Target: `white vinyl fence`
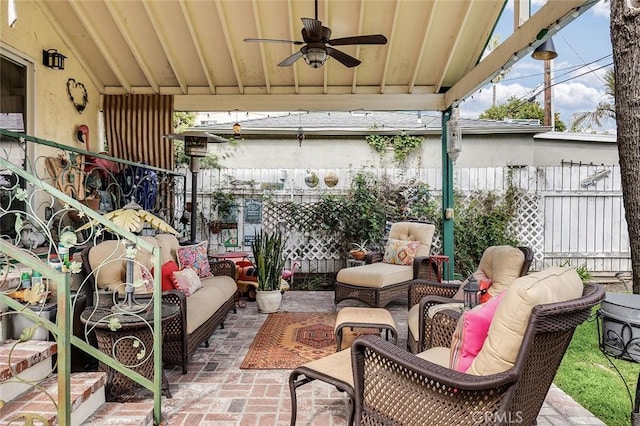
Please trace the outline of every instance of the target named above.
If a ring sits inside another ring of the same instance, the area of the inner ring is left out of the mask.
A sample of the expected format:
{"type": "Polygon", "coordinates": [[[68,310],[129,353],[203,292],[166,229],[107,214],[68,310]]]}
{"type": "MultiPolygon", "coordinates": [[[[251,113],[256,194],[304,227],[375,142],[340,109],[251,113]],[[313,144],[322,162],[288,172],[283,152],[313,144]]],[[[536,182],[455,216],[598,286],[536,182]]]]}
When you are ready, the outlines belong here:
{"type": "MultiPolygon", "coordinates": [[[[629,241],[623,206],[619,167],[565,163],[557,167],[536,167],[530,166],[483,168],[454,168],[454,186],[456,191],[464,196],[475,191],[493,191],[501,194],[506,188],[509,178],[522,190],[515,227],[521,244],[532,247],[535,254],[533,270],[568,262],[574,266],[585,264],[590,271],[597,273],[631,272],[629,241]]],[[[298,203],[309,203],[317,200],[318,196],[326,192],[340,193],[350,188],[351,178],[357,171],[349,169],[321,170],[289,169],[206,169],[199,172],[197,192],[199,214],[198,239],[210,239],[210,251],[241,250],[250,251],[249,243],[254,232],[262,226],[269,228],[287,226],[286,219],[263,209],[265,196],[277,201],[292,201],[298,203]],[[216,234],[210,233],[206,224],[212,217],[211,193],[220,190],[233,193],[238,204],[233,220],[236,230],[223,230],[216,234]],[[336,186],[327,186],[325,178],[330,185],[337,178],[336,186]]],[[[293,232],[289,239],[290,262],[302,260],[302,272],[334,272],[345,266],[345,259],[338,249],[340,241],[315,241],[309,236],[297,236],[293,232]]],[[[438,197],[442,189],[441,169],[428,169],[366,169],[380,176],[384,175],[394,182],[420,181],[428,184],[438,197]]],[[[192,194],[189,186],[186,194],[192,194]]]]}

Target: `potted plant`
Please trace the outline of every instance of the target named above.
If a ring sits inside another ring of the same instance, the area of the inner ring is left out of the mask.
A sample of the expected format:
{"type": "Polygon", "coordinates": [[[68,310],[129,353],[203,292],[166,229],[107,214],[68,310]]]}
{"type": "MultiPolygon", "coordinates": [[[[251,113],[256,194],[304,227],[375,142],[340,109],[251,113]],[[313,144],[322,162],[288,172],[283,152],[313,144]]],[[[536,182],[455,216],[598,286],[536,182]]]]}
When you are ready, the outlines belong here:
{"type": "Polygon", "coordinates": [[[269,232],[261,230],[252,242],[252,252],[257,271],[258,285],[256,296],[256,300],[260,312],[265,313],[276,312],[279,308],[282,298],[282,294],[280,290],[281,282],[281,275],[285,265],[284,250],[286,239],[280,231],[269,232]]]}
{"type": "Polygon", "coordinates": [[[365,240],[364,241],[356,243],[351,244],[354,248],[349,251],[350,256],[354,259],[359,260],[363,260],[365,259],[368,252],[368,248],[367,247],[368,242],[369,241],[365,240]]]}

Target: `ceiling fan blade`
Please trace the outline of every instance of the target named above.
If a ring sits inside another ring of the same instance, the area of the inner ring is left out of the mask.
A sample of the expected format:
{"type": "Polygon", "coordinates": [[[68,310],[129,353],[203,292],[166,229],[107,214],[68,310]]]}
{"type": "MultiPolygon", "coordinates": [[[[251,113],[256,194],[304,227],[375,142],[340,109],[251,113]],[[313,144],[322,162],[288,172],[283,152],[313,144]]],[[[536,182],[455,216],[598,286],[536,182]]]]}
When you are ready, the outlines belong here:
{"type": "Polygon", "coordinates": [[[279,67],[284,67],[293,65],[295,62],[303,56],[303,53],[299,51],[290,56],[278,64],[279,67]]]}
{"type": "Polygon", "coordinates": [[[387,43],[387,38],[383,35],[378,34],[374,35],[367,35],[347,37],[340,38],[329,40],[327,43],[333,46],[344,45],[369,44],[367,45],[383,45],[387,43]]]}
{"type": "MultiPolygon", "coordinates": [[[[301,18],[308,38],[307,42],[314,42],[321,41],[323,32],[322,28],[322,24],[320,20],[309,18],[301,18]]],[[[304,31],[303,34],[304,37],[304,31]]]]}
{"type": "Polygon", "coordinates": [[[347,67],[354,67],[360,65],[361,61],[356,58],[349,55],[336,49],[330,47],[326,47],[327,54],[340,62],[347,67]]]}
{"type": "Polygon", "coordinates": [[[273,39],[251,38],[246,38],[245,37],[244,42],[261,42],[280,43],[284,43],[288,44],[301,45],[306,44],[302,41],[298,41],[279,39],[273,39]]]}

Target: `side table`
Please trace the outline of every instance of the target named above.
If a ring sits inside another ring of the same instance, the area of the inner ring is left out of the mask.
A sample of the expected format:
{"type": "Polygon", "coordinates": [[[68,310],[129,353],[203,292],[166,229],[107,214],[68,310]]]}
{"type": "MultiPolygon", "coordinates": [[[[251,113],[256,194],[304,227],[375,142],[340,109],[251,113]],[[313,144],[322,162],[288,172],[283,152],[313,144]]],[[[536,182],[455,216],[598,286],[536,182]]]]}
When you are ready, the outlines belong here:
{"type": "Polygon", "coordinates": [[[435,265],[437,272],[438,283],[443,281],[444,275],[445,270],[448,269],[449,260],[449,256],[445,255],[430,255],[430,259],[435,265]]]}
{"type": "MultiPolygon", "coordinates": [[[[135,315],[129,314],[115,313],[108,309],[90,307],[81,314],[81,321],[94,330],[98,345],[98,349],[121,364],[130,368],[148,379],[153,380],[154,373],[153,354],[153,311],[152,307],[135,315]],[[117,319],[122,327],[115,330],[110,329],[110,323],[112,319],[117,319]]],[[[107,373],[107,381],[106,392],[108,401],[125,401],[139,384],[118,371],[100,362],[99,369],[107,373]]],[[[165,324],[179,314],[179,307],[176,305],[162,304],[162,323],[165,324]]],[[[166,397],[171,398],[168,382],[163,371],[162,384],[162,392],[166,397]]],[[[164,338],[164,327],[162,333],[164,338]]]]}

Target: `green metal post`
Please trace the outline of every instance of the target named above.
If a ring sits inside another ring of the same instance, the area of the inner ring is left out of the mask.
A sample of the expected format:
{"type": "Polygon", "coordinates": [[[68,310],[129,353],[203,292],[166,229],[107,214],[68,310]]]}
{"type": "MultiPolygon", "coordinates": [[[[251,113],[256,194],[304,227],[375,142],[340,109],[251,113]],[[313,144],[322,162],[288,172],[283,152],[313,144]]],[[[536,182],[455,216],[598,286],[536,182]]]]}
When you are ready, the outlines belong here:
{"type": "Polygon", "coordinates": [[[57,320],[60,331],[57,340],[58,398],[58,407],[66,407],[63,411],[62,416],[57,419],[60,426],[66,426],[71,425],[71,399],[70,395],[71,389],[70,381],[71,371],[71,346],[72,328],[70,292],[70,284],[69,273],[59,274],[63,279],[56,280],[57,290],[57,320]]]}
{"type": "MultiPolygon", "coordinates": [[[[154,392],[154,423],[158,425],[162,424],[161,420],[161,406],[163,369],[162,354],[162,299],[161,274],[155,274],[154,281],[154,292],[153,296],[154,318],[153,334],[154,376],[153,386],[154,392]]],[[[159,247],[154,249],[154,270],[159,272],[162,268],[161,263],[161,252],[159,247]]],[[[192,215],[192,221],[196,216],[192,215]]]]}
{"type": "Polygon", "coordinates": [[[448,268],[443,273],[445,279],[450,280],[454,278],[454,220],[453,216],[447,218],[447,211],[453,212],[454,202],[453,179],[453,163],[449,157],[447,150],[448,143],[447,138],[447,124],[451,117],[451,110],[450,108],[442,113],[441,147],[442,155],[442,202],[443,246],[443,254],[449,256],[448,268]]]}

